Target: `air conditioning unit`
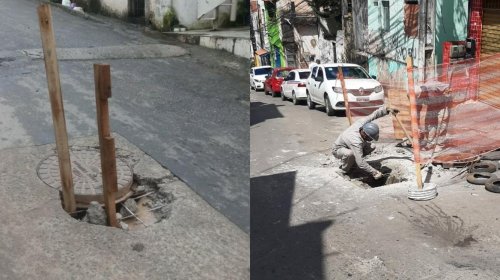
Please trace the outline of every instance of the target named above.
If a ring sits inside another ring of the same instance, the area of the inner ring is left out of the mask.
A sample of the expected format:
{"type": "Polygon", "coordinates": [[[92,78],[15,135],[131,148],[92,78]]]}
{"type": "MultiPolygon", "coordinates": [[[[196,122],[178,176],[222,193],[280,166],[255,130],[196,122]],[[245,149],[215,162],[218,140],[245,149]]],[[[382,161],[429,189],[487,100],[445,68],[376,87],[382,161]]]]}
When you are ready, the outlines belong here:
{"type": "Polygon", "coordinates": [[[452,58],[461,58],[465,57],[466,52],[466,48],[465,45],[452,45],[450,49],[449,57],[452,58]]]}

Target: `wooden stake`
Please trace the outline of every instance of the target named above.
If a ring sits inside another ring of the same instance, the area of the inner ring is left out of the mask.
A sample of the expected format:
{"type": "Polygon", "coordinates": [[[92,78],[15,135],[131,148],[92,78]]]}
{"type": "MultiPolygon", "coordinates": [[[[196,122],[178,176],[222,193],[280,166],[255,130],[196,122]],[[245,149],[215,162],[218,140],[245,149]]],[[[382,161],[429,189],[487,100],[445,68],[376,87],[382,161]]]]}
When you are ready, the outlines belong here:
{"type": "Polygon", "coordinates": [[[419,130],[417,116],[417,110],[416,97],[414,88],[413,65],[413,61],[412,57],[407,57],[406,61],[407,65],[408,87],[408,91],[410,102],[411,123],[413,139],[412,144],[415,161],[416,176],[417,184],[420,191],[423,187],[420,165],[420,155],[419,134],[419,130]]]}
{"type": "Polygon", "coordinates": [[[53,30],[52,20],[50,6],[47,4],[41,4],[38,8],[39,23],[43,50],[49,95],[51,106],[53,123],[54,127],[57,152],[61,179],[63,204],[65,211],[71,213],[76,211],[76,206],[73,185],[72,171],[69,150],[64,111],[60,82],[58,62],[57,60],[55,38],[53,30]]]}
{"type": "Polygon", "coordinates": [[[413,143],[413,138],[411,137],[406,129],[399,118],[398,118],[396,113],[393,113],[393,115],[402,129],[405,135],[411,143],[412,141],[413,143]]]}
{"type": "Polygon", "coordinates": [[[110,65],[104,65],[94,64],[95,94],[96,98],[97,118],[97,122],[99,137],[101,157],[101,164],[103,188],[103,193],[107,216],[109,225],[115,227],[119,227],[116,217],[116,210],[115,197],[117,190],[116,154],[115,153],[115,143],[110,131],[109,117],[108,98],[111,98],[111,88],[110,65]]]}
{"type": "Polygon", "coordinates": [[[342,67],[340,66],[338,66],[338,75],[341,82],[342,91],[345,105],[346,109],[346,114],[348,118],[349,124],[350,125],[352,125],[352,118],[349,105],[347,90],[346,89],[345,84],[342,67]]]}

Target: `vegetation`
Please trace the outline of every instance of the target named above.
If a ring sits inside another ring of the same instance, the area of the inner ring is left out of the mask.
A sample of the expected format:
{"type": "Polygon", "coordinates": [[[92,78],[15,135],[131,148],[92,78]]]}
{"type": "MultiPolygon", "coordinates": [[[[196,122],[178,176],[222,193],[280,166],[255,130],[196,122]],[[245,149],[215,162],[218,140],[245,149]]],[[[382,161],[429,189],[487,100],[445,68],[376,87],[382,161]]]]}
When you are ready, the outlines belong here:
{"type": "Polygon", "coordinates": [[[179,24],[179,22],[175,9],[171,8],[164,14],[163,19],[163,25],[162,27],[163,31],[170,31],[174,26],[179,24]]]}

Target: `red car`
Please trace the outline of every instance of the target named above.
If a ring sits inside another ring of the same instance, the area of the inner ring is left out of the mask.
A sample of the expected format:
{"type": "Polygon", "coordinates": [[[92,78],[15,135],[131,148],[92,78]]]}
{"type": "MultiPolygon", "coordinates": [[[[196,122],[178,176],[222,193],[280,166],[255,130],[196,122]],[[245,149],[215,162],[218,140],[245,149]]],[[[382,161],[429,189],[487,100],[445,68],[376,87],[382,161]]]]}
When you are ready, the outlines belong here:
{"type": "Polygon", "coordinates": [[[281,91],[281,85],[284,79],[288,74],[290,70],[296,69],[292,67],[283,67],[281,68],[275,68],[270,76],[265,80],[264,85],[264,91],[266,95],[270,93],[271,93],[273,97],[276,97],[280,95],[281,91]]]}

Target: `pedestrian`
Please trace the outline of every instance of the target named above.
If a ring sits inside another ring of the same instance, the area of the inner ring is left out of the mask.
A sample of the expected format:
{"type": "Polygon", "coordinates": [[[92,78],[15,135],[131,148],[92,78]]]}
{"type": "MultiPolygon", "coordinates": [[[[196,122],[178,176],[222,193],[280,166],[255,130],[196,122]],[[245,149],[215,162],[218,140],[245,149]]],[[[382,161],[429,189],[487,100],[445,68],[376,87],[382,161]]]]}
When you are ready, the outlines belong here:
{"type": "Polygon", "coordinates": [[[346,173],[350,171],[355,162],[359,168],[369,173],[377,180],[381,178],[384,175],[367,163],[364,157],[375,150],[375,146],[371,141],[378,141],[379,137],[379,126],[371,121],[373,121],[390,113],[398,113],[399,110],[383,106],[371,114],[355,122],[338,137],[333,146],[332,153],[336,158],[341,160],[341,170],[346,173]]]}

